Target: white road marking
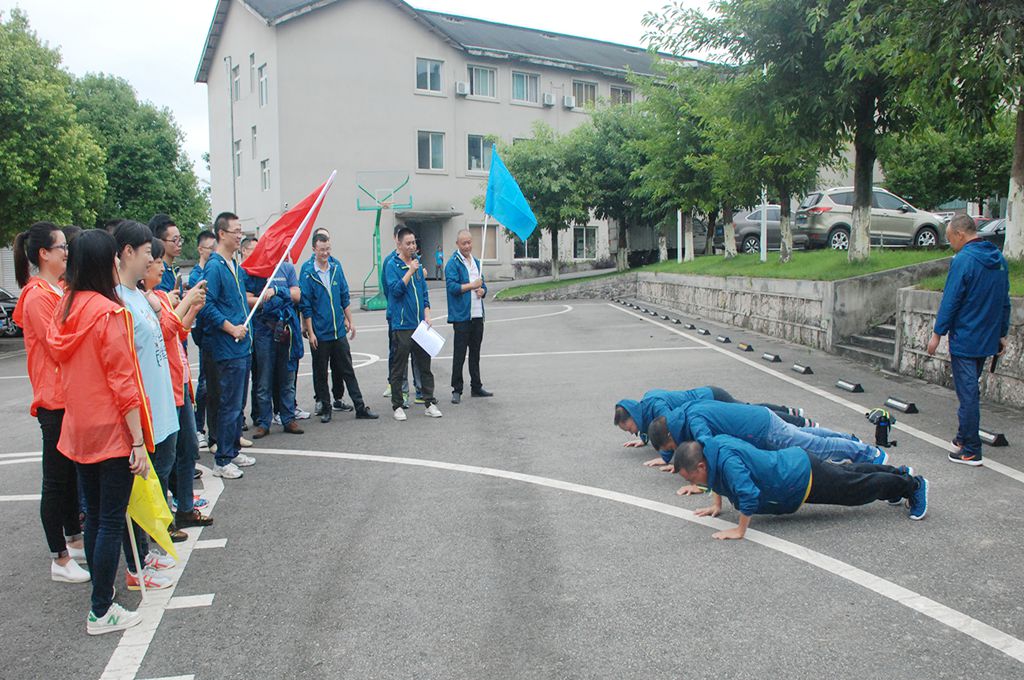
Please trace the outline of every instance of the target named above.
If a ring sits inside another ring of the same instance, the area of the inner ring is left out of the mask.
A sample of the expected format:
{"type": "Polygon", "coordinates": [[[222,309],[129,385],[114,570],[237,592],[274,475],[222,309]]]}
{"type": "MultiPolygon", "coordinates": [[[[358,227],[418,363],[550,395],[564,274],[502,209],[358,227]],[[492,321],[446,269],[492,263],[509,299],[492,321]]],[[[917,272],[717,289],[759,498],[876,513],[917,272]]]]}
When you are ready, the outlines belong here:
{"type": "Polygon", "coordinates": [[[41,457],[32,457],[30,458],[14,459],[4,460],[0,460],[0,465],[10,465],[22,463],[26,463],[37,462],[41,461],[41,457]]]}
{"type": "MultiPolygon", "coordinates": [[[[862,414],[866,411],[866,407],[784,374],[729,350],[705,341],[694,335],[684,332],[648,317],[622,308],[613,304],[607,303],[612,308],[658,326],[668,331],[693,341],[762,372],[771,375],[811,393],[862,414]]],[[[898,421],[893,427],[946,451],[953,452],[957,450],[950,442],[898,421]]],[[[984,462],[984,467],[1024,484],[1024,473],[1006,465],[986,458],[984,462]]]]}
{"type": "Polygon", "coordinates": [[[227,541],[226,537],[219,539],[205,539],[196,541],[193,547],[194,550],[203,549],[225,548],[227,541]]]}
{"type": "MultiPolygon", "coordinates": [[[[557,311],[541,314],[518,317],[514,317],[503,319],[488,319],[485,325],[508,322],[550,317],[567,313],[573,310],[572,305],[563,304],[561,309],[557,311]]],[[[374,331],[387,330],[388,325],[375,326],[360,328],[357,325],[357,333],[369,331],[374,331]]],[[[439,316],[435,321],[435,328],[439,326],[448,325],[442,323],[439,316]]],[[[544,307],[551,307],[546,305],[544,307]]]]}
{"type": "Polygon", "coordinates": [[[190,608],[211,606],[214,599],[214,593],[197,595],[173,597],[165,604],[165,609],[181,609],[190,608]]]}
{"type": "MultiPolygon", "coordinates": [[[[907,588],[816,551],[756,530],[747,529],[746,540],[782,553],[860,586],[932,619],[1009,656],[1019,662],[1024,663],[1024,641],[907,588]]],[[[691,510],[623,493],[554,479],[505,470],[423,459],[331,452],[267,449],[251,449],[250,453],[315,458],[322,458],[412,466],[473,474],[521,482],[609,500],[674,517],[709,528],[719,530],[732,528],[737,525],[715,518],[698,517],[691,510]]],[[[908,519],[908,530],[912,530],[912,524],[908,519]]]]}
{"type": "Polygon", "coordinates": [[[196,676],[189,674],[191,675],[167,676],[159,678],[153,678],[148,680],[194,680],[196,676]]]}
{"type": "Polygon", "coordinates": [[[21,495],[0,495],[0,502],[34,501],[38,501],[42,498],[40,494],[23,494],[21,495]]]}
{"type": "Polygon", "coordinates": [[[8,453],[0,454],[0,459],[11,458],[37,457],[41,456],[41,451],[34,451],[32,452],[8,453]]]}
{"type": "MultiPolygon", "coordinates": [[[[628,353],[678,351],[696,350],[705,351],[707,347],[689,346],[687,347],[630,348],[626,348],[591,350],[578,350],[495,354],[482,354],[481,358],[536,357],[543,356],[578,355],[621,353],[628,353]]],[[[451,355],[435,357],[434,360],[451,359],[451,355]]]]}

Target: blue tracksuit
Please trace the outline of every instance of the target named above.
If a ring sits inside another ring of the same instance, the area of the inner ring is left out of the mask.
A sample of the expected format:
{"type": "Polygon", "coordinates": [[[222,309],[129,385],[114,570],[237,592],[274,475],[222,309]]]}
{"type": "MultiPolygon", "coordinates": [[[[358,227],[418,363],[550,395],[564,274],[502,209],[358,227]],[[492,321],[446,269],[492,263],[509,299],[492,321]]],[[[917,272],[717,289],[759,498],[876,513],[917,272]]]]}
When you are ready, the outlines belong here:
{"type": "Polygon", "coordinates": [[[743,515],[768,514],[788,514],[796,511],[806,499],[810,491],[812,475],[808,454],[802,449],[794,447],[773,451],[762,450],[734,437],[719,435],[703,441],[708,470],[708,485],[715,493],[727,498],[743,515]]]}
{"type": "MultiPolygon", "coordinates": [[[[445,268],[444,276],[446,283],[448,323],[466,322],[471,320],[471,312],[472,298],[476,293],[472,289],[463,293],[460,286],[470,283],[469,271],[462,258],[461,254],[457,252],[451,256],[445,268]]],[[[474,257],[474,261],[482,279],[483,275],[480,260],[474,257]]],[[[486,297],[487,287],[485,282],[482,287],[486,297]]]]}
{"type": "Polygon", "coordinates": [[[383,283],[388,302],[388,316],[390,330],[414,330],[424,318],[424,309],[431,307],[428,292],[422,267],[415,273],[407,284],[402,280],[409,268],[399,256],[388,258],[384,266],[383,283]]]}
{"type": "MultiPolygon", "coordinates": [[[[175,285],[180,269],[176,266],[169,266],[165,260],[162,264],[163,268],[160,283],[155,286],[155,290],[160,290],[169,293],[175,289],[175,285]]],[[[179,295],[184,295],[183,286],[178,289],[179,295]]]]}
{"type": "Polygon", "coordinates": [[[984,357],[996,355],[999,351],[999,340],[1008,333],[1010,310],[1008,268],[1006,260],[994,244],[980,239],[967,243],[951,262],[934,330],[937,335],[949,334],[950,355],[965,357],[984,357]]]}
{"type": "Polygon", "coordinates": [[[207,301],[200,313],[204,329],[204,341],[217,361],[249,357],[252,352],[251,330],[241,341],[237,342],[227,333],[223,331],[222,325],[225,320],[237,325],[244,323],[249,311],[246,294],[246,280],[247,276],[241,266],[236,264],[234,271],[219,253],[212,253],[204,269],[205,280],[207,281],[207,301]]]}
{"type": "Polygon", "coordinates": [[[301,292],[300,310],[304,319],[312,319],[313,330],[319,340],[332,341],[345,337],[347,330],[345,325],[344,310],[350,306],[350,290],[340,263],[332,257],[328,263],[328,273],[330,286],[326,287],[317,272],[315,265],[315,258],[311,257],[302,267],[299,277],[299,285],[301,292]]]}

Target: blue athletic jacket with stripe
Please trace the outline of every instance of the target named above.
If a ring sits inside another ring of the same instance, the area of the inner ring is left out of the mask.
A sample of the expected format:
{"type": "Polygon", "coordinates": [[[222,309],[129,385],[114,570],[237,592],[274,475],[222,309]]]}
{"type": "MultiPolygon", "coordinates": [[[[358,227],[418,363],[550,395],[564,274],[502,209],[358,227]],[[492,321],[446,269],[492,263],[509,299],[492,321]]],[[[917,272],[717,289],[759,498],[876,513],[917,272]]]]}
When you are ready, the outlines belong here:
{"type": "MultiPolygon", "coordinates": [[[[704,441],[718,435],[730,435],[757,446],[764,442],[771,422],[771,412],[763,406],[702,400],[691,402],[668,412],[667,416],[669,432],[677,445],[689,440],[704,441]]],[[[672,459],[673,451],[662,451],[661,454],[666,463],[672,459]]]]}
{"type": "Polygon", "coordinates": [[[319,340],[332,341],[344,337],[347,331],[344,320],[344,311],[350,304],[350,290],[340,263],[332,257],[327,265],[330,285],[326,287],[315,269],[315,255],[303,264],[299,278],[299,284],[301,293],[300,310],[303,318],[311,318],[314,332],[319,340]]]}
{"type": "Polygon", "coordinates": [[[708,486],[716,493],[728,499],[743,515],[766,514],[788,514],[796,511],[808,497],[812,479],[810,462],[807,453],[797,446],[774,451],[762,450],[745,441],[726,435],[718,435],[702,441],[708,470],[708,486]]]}
{"type": "Polygon", "coordinates": [[[398,255],[385,260],[383,279],[383,283],[388,302],[388,314],[390,330],[414,330],[423,319],[424,309],[431,306],[422,267],[413,275],[408,283],[403,282],[403,278],[410,268],[398,255]]]}

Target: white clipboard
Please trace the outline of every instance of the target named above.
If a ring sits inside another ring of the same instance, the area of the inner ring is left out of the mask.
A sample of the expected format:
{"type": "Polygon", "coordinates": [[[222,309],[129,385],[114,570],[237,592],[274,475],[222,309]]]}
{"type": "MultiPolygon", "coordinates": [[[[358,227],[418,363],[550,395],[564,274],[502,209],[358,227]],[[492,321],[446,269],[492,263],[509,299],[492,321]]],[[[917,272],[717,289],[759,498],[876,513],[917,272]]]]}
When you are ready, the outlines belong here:
{"type": "Polygon", "coordinates": [[[441,351],[444,345],[445,340],[439,333],[424,321],[422,320],[412,335],[412,339],[425,351],[433,358],[437,356],[441,351]]]}

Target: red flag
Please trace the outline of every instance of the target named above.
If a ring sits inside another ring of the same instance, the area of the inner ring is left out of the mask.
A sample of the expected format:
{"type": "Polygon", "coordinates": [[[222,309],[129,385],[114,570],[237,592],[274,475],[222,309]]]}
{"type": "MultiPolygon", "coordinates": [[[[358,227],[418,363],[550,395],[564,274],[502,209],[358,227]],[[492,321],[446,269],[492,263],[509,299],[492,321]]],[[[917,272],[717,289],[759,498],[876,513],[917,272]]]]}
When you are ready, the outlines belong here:
{"type": "Polygon", "coordinates": [[[306,197],[283,214],[259,239],[255,248],[242,264],[243,269],[251,276],[263,278],[270,277],[291,243],[289,258],[293,263],[298,261],[314,227],[322,202],[315,206],[301,234],[295,235],[306,216],[310,211],[327,182],[325,182],[306,197]]]}

